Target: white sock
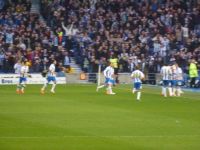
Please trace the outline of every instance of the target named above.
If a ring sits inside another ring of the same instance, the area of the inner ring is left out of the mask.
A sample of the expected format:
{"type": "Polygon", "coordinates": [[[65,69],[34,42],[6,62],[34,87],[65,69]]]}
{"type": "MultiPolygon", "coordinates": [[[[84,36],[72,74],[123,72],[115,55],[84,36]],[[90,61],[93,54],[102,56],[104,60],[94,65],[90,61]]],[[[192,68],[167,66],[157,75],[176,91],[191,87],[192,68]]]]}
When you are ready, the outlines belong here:
{"type": "Polygon", "coordinates": [[[141,92],[139,90],[137,93],[137,100],[140,100],[141,94],[141,92]]]}
{"type": "Polygon", "coordinates": [[[181,94],[181,90],[179,86],[177,89],[177,96],[180,96],[181,94]]]}
{"type": "Polygon", "coordinates": [[[106,90],[107,90],[107,94],[110,94],[111,92],[111,87],[109,85],[106,90]]]}
{"type": "Polygon", "coordinates": [[[110,85],[109,92],[112,93],[114,93],[112,91],[112,87],[110,85]]]}
{"type": "Polygon", "coordinates": [[[25,87],[25,84],[22,84],[21,87],[21,91],[24,91],[25,87]]]}
{"type": "Polygon", "coordinates": [[[170,87],[168,88],[169,94],[171,97],[172,95],[172,88],[170,87]]]}
{"type": "Polygon", "coordinates": [[[17,86],[17,90],[20,90],[21,86],[20,84],[18,85],[17,86]]]}
{"type": "Polygon", "coordinates": [[[167,97],[167,91],[166,87],[163,87],[163,93],[164,97],[167,97]]]}
{"type": "Polygon", "coordinates": [[[56,84],[54,82],[52,85],[51,91],[55,91],[54,90],[56,86],[56,84]]]}
{"type": "Polygon", "coordinates": [[[173,91],[173,95],[176,96],[176,88],[174,86],[173,91]]]}
{"type": "Polygon", "coordinates": [[[97,87],[99,88],[99,89],[104,87],[106,85],[101,85],[97,87]]]}
{"type": "Polygon", "coordinates": [[[164,91],[165,87],[162,87],[162,93],[160,94],[164,95],[164,91]]]}
{"type": "Polygon", "coordinates": [[[45,90],[46,86],[47,88],[47,83],[45,83],[42,88],[42,90],[45,90]]]}
{"type": "Polygon", "coordinates": [[[133,88],[132,92],[134,95],[135,92],[135,88],[133,88]]]}
{"type": "Polygon", "coordinates": [[[22,85],[21,91],[24,91],[24,87],[22,85]]]}

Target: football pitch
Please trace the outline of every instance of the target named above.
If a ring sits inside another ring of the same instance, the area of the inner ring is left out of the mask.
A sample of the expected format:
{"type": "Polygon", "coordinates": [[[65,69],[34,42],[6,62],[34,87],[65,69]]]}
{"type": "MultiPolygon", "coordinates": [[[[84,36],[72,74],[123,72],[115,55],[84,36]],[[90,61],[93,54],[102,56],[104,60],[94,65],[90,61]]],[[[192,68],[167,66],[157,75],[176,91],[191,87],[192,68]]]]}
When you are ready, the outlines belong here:
{"type": "Polygon", "coordinates": [[[28,85],[24,95],[17,95],[15,92],[15,86],[0,86],[0,150],[200,150],[200,93],[186,91],[182,97],[169,97],[165,98],[160,95],[160,89],[155,87],[144,86],[142,96],[142,102],[135,101],[136,95],[131,94],[131,85],[119,85],[112,90],[118,94],[114,95],[105,95],[105,88],[96,93],[96,86],[91,84],[87,85],[69,84],[71,85],[58,85],[56,88],[56,94],[47,93],[43,95],[39,93],[41,85],[28,85]]]}

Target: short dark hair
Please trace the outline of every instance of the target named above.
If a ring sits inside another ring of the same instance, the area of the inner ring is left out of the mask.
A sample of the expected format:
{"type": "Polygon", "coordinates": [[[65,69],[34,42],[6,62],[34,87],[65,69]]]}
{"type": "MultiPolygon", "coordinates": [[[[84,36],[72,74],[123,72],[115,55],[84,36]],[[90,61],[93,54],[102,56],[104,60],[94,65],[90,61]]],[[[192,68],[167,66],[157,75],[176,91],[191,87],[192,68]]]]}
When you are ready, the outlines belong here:
{"type": "Polygon", "coordinates": [[[139,65],[136,65],[135,68],[137,70],[141,69],[140,68],[139,65]]]}

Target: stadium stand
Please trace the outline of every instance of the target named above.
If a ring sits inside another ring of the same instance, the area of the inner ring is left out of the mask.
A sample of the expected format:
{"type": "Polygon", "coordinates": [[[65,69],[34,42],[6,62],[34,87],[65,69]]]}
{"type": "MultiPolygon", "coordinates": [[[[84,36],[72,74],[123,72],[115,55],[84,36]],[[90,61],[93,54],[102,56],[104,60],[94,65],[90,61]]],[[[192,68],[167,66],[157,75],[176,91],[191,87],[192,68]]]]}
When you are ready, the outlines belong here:
{"type": "Polygon", "coordinates": [[[52,59],[56,59],[60,62],[57,68],[58,73],[60,69],[61,69],[67,53],[65,48],[61,46],[53,44],[53,40],[57,38],[56,37],[51,30],[45,23],[40,20],[39,14],[31,12],[31,2],[28,0],[21,1],[13,1],[15,2],[8,1],[5,8],[0,12],[0,72],[9,73],[15,72],[13,68],[14,64],[21,60],[25,58],[29,60],[30,72],[40,72],[46,69],[52,59]]]}
{"type": "Polygon", "coordinates": [[[72,0],[66,0],[46,1],[41,1],[42,8],[41,12],[47,21],[48,25],[55,31],[63,30],[61,24],[63,21],[68,25],[72,24],[79,30],[78,34],[71,37],[67,35],[65,40],[66,48],[73,51],[77,61],[82,67],[82,69],[88,72],[96,72],[98,63],[106,64],[107,60],[114,56],[119,59],[119,72],[128,72],[134,70],[134,66],[140,64],[144,71],[153,73],[155,72],[159,72],[160,68],[164,62],[170,62],[177,61],[186,73],[188,69],[188,64],[191,58],[195,58],[199,63],[200,49],[200,7],[199,2],[194,0],[188,1],[182,1],[178,0],[174,1],[156,0],[138,0],[134,1],[130,0],[72,0]]]}

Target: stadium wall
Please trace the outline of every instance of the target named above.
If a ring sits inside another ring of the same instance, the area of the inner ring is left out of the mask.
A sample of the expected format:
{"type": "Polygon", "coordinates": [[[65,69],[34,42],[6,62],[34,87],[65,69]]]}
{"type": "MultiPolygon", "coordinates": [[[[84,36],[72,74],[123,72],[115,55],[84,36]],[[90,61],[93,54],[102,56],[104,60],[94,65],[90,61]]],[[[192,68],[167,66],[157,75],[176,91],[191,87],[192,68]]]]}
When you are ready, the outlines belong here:
{"type": "MultiPolygon", "coordinates": [[[[19,82],[19,75],[17,74],[0,74],[0,85],[6,85],[11,84],[9,85],[16,84],[19,82]]],[[[28,78],[27,83],[28,84],[42,84],[47,80],[40,74],[29,74],[32,76],[28,78]]],[[[66,84],[66,78],[64,77],[58,77],[57,79],[57,83],[60,84],[66,84]]]]}
{"type": "MultiPolygon", "coordinates": [[[[96,73],[68,73],[70,74],[66,74],[66,76],[61,77],[57,77],[57,83],[60,84],[65,84],[72,83],[70,84],[77,83],[97,83],[98,78],[98,74],[96,73]]],[[[17,74],[0,74],[0,85],[15,84],[17,84],[19,80],[19,75],[17,74]]],[[[27,83],[28,84],[42,84],[47,80],[40,74],[31,74],[31,77],[28,78],[27,83]]],[[[118,75],[120,83],[125,84],[130,84],[132,83],[132,79],[130,77],[130,73],[119,73],[119,75],[118,75]]],[[[150,75],[146,75],[146,80],[145,78],[146,83],[148,83],[154,81],[156,85],[158,82],[159,84],[160,78],[159,74],[148,74],[150,75]]],[[[101,72],[100,77],[100,83],[103,84],[105,80],[103,75],[101,72]]]]}
{"type": "MultiPolygon", "coordinates": [[[[84,75],[84,79],[81,79],[81,74],[67,74],[66,77],[66,82],[69,83],[97,83],[98,81],[98,76],[100,76],[100,84],[103,84],[105,82],[105,78],[103,74],[104,73],[97,74],[99,73],[85,73],[84,75]]],[[[129,73],[119,73],[118,76],[120,83],[125,84],[130,84],[132,83],[131,74],[129,73]]],[[[150,83],[154,82],[154,84],[155,84],[159,83],[160,79],[160,75],[158,74],[150,74],[146,75],[145,81],[146,83],[150,83]]]]}
{"type": "MultiPolygon", "coordinates": [[[[79,73],[69,73],[68,75],[67,73],[65,77],[57,77],[57,83],[60,84],[77,83],[95,83],[97,82],[98,74],[96,73],[83,74],[79,73]]],[[[19,75],[17,74],[0,74],[0,85],[15,84],[17,84],[19,80],[19,75]]],[[[27,80],[27,84],[42,84],[47,80],[40,74],[29,74],[32,76],[27,80]]],[[[120,73],[119,76],[120,83],[128,84],[132,83],[129,73],[120,73]]],[[[104,78],[103,74],[100,74],[100,83],[103,84],[104,82],[104,78]]]]}

